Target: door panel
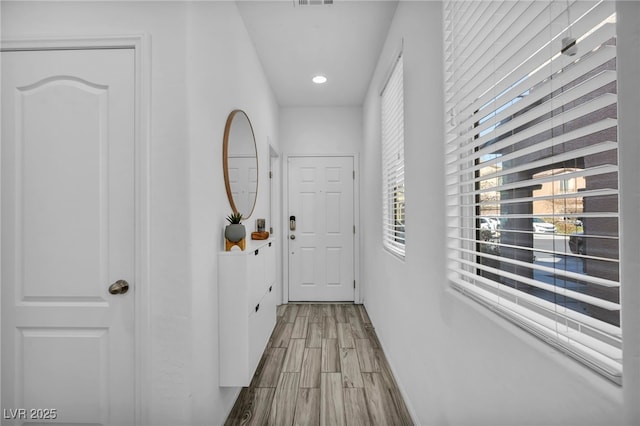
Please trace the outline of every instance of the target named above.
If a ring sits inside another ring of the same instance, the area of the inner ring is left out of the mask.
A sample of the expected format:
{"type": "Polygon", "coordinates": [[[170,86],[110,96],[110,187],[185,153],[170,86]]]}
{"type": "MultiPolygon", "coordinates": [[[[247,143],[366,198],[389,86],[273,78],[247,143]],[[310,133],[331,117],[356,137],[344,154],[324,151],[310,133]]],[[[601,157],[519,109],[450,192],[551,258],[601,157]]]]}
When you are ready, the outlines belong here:
{"type": "Polygon", "coordinates": [[[296,230],[289,230],[289,300],[294,301],[354,301],[354,200],[353,157],[290,157],[288,166],[289,180],[289,216],[296,216],[296,230]]]}
{"type": "Polygon", "coordinates": [[[17,360],[18,366],[17,371],[24,375],[22,392],[24,396],[22,407],[55,407],[58,415],[69,423],[87,423],[95,421],[96,413],[107,410],[107,400],[100,395],[107,391],[106,386],[109,369],[107,348],[108,330],[99,328],[87,328],[79,329],[50,327],[44,328],[20,327],[18,331],[17,360]],[[83,389],[82,393],[76,393],[73,401],[68,400],[66,392],[60,392],[61,388],[83,389]],[[51,364],[42,360],[46,357],[56,360],[56,368],[51,368],[51,364]]]}
{"type": "Polygon", "coordinates": [[[107,128],[96,128],[94,133],[91,123],[106,117],[106,90],[65,76],[38,81],[35,85],[15,89],[15,119],[25,131],[18,131],[14,140],[14,175],[16,179],[15,209],[16,239],[22,246],[16,254],[21,267],[16,278],[17,287],[22,290],[22,302],[48,298],[69,301],[79,298],[101,300],[99,282],[108,278],[100,275],[99,265],[106,263],[107,249],[95,245],[100,242],[93,231],[104,233],[107,227],[108,213],[100,210],[107,205],[99,200],[106,195],[107,180],[100,173],[106,136],[107,128]],[[50,108],[55,99],[67,99],[68,108],[50,108]],[[70,152],[86,160],[69,168],[70,152]],[[58,126],[69,116],[73,116],[74,126],[58,126]],[[64,149],[58,144],[51,141],[64,141],[64,149]]]}
{"type": "MultiPolygon", "coordinates": [[[[134,234],[134,53],[132,49],[2,52],[2,382],[3,408],[56,408],[56,422],[68,424],[134,424],[134,418],[134,234]],[[127,294],[111,295],[108,286],[119,279],[126,279],[132,287],[127,294]]],[[[12,419],[21,424],[26,419],[12,419]]]]}

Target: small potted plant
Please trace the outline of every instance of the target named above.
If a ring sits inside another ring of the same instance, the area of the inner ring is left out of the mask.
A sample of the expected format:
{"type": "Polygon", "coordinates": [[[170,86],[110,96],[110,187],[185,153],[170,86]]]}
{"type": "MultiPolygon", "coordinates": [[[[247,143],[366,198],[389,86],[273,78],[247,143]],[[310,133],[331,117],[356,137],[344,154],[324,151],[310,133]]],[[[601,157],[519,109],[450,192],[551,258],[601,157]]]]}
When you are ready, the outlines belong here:
{"type": "Polygon", "coordinates": [[[241,222],[242,220],[242,213],[238,212],[234,212],[225,219],[229,222],[225,229],[225,237],[229,242],[234,243],[238,243],[245,239],[246,234],[246,230],[244,226],[241,222]]]}

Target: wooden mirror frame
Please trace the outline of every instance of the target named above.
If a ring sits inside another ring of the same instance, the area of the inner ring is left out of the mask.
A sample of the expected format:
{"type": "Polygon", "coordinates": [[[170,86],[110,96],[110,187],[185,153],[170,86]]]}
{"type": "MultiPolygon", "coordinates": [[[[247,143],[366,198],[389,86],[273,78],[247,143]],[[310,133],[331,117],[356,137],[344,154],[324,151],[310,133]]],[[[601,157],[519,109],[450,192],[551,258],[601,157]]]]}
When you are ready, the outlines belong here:
{"type": "Polygon", "coordinates": [[[234,213],[239,212],[233,198],[229,177],[228,159],[229,153],[229,142],[233,122],[236,115],[243,115],[249,125],[250,130],[253,143],[252,145],[254,150],[256,162],[256,196],[254,197],[252,206],[248,214],[243,213],[243,219],[249,218],[253,213],[257,199],[258,191],[259,178],[257,145],[255,140],[255,136],[251,122],[247,114],[243,110],[237,109],[230,113],[227,119],[224,132],[223,143],[223,169],[226,192],[231,208],[234,213]]]}

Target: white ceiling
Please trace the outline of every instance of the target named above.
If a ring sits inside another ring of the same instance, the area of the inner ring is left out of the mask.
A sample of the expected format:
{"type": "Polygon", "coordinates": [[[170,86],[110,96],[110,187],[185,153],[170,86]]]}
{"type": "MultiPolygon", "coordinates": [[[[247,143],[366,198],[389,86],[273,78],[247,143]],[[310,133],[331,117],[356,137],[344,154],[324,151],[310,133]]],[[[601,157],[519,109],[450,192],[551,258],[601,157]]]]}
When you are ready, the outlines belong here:
{"type": "Polygon", "coordinates": [[[255,46],[262,65],[280,106],[358,106],[362,104],[397,5],[397,1],[371,0],[335,0],[333,5],[299,5],[297,0],[275,0],[271,1],[237,1],[238,8],[255,46]],[[328,79],[327,83],[318,86],[310,81],[316,74],[324,74],[328,79]]]}

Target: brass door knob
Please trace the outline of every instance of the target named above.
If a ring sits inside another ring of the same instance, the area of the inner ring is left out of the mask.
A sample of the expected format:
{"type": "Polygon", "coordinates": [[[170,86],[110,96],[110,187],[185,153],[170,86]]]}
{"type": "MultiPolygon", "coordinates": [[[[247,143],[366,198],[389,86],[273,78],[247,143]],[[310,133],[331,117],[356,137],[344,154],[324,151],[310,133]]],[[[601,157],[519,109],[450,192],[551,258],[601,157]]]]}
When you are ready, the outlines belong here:
{"type": "Polygon", "coordinates": [[[109,286],[109,293],[115,295],[128,293],[127,292],[129,289],[129,283],[125,280],[119,280],[109,286]]]}

